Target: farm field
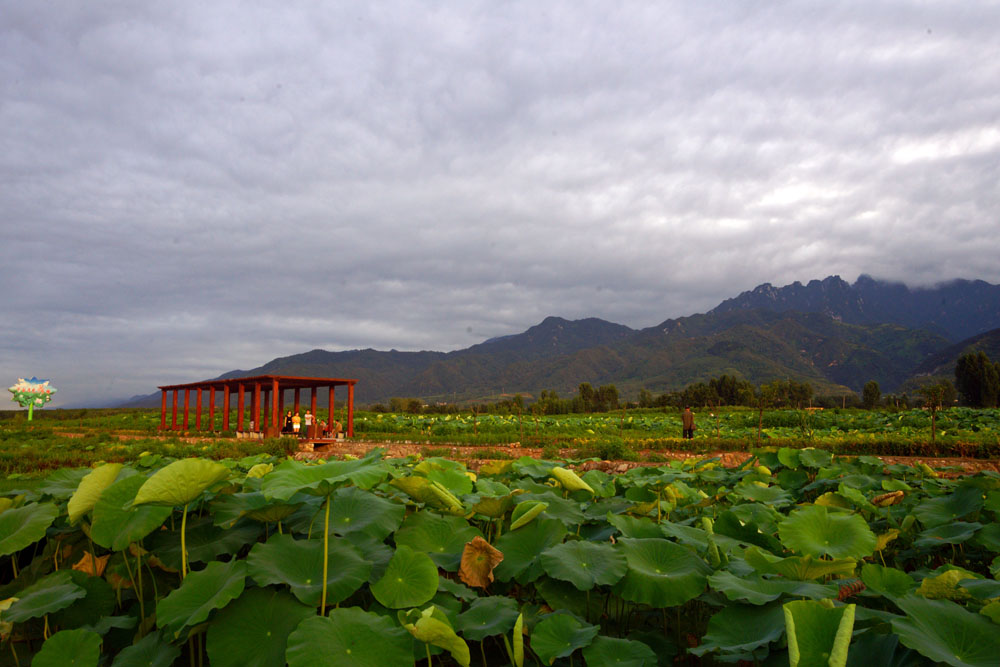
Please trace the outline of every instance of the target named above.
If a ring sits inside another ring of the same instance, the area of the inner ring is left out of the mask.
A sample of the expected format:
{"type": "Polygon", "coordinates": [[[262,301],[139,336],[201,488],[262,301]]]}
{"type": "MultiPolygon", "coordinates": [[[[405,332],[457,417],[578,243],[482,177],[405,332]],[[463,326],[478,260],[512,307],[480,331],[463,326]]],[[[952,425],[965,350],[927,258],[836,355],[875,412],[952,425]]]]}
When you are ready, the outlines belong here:
{"type": "Polygon", "coordinates": [[[55,411],[31,425],[0,420],[0,452],[6,471],[0,498],[0,665],[171,665],[312,665],[317,655],[338,656],[331,664],[533,665],[814,664],[912,664],[995,665],[1000,651],[1000,474],[989,470],[957,477],[941,475],[930,466],[889,463],[870,455],[838,456],[837,451],[892,445],[923,448],[928,458],[958,447],[985,457],[996,445],[996,411],[947,410],[939,414],[933,443],[921,412],[806,414],[790,411],[765,412],[761,448],[755,448],[757,412],[722,411],[717,422],[699,413],[700,437],[682,442],[677,415],[660,412],[539,417],[536,457],[504,446],[520,438],[527,416],[361,414],[355,419],[360,438],[420,446],[413,455],[390,457],[377,448],[357,456],[299,461],[287,457],[296,441],[160,437],[144,426],[150,411],[62,415],[55,411]],[[546,447],[583,454],[600,447],[648,459],[618,475],[591,468],[579,455],[569,461],[545,456],[546,447]],[[497,455],[472,471],[466,461],[434,456],[447,441],[497,455]],[[688,447],[689,459],[650,461],[651,453],[688,447]],[[696,454],[723,443],[742,460],[696,454]],[[41,468],[28,470],[23,462],[40,450],[41,468]]]}

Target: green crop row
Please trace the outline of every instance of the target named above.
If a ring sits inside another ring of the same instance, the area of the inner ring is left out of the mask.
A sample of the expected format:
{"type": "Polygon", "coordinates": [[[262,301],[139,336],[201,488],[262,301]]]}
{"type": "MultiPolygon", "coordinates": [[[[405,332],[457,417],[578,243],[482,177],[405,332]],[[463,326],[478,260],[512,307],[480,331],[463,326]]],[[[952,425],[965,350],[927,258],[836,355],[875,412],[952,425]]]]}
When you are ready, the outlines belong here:
{"type": "Polygon", "coordinates": [[[677,658],[723,663],[814,665],[926,664],[995,665],[1000,651],[1000,477],[995,472],[947,480],[925,466],[887,465],[873,457],[839,458],[824,449],[767,448],[736,469],[705,459],[634,469],[619,476],[593,470],[578,474],[561,462],[527,458],[488,464],[475,475],[458,462],[440,458],[384,459],[378,449],[361,459],[305,463],[260,455],[221,462],[146,453],[134,463],[58,470],[36,484],[0,495],[0,664],[125,666],[154,664],[271,665],[544,664],[673,665],[677,658]]]}

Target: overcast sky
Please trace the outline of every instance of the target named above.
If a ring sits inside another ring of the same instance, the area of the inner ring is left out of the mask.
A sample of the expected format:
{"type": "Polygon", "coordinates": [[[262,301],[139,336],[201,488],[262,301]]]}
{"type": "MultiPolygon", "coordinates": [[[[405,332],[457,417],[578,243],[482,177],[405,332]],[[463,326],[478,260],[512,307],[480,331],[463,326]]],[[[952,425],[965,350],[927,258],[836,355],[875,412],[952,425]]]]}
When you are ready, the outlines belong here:
{"type": "Polygon", "coordinates": [[[194,381],[312,349],[453,350],[528,328],[549,315],[601,318],[638,328],[708,309],[765,281],[780,285],[838,274],[852,283],[860,273],[922,286],[960,277],[1000,283],[1000,5],[996,2],[374,2],[0,2],[0,381],[37,374],[59,389],[52,406],[150,393],[160,384],[194,381]]]}

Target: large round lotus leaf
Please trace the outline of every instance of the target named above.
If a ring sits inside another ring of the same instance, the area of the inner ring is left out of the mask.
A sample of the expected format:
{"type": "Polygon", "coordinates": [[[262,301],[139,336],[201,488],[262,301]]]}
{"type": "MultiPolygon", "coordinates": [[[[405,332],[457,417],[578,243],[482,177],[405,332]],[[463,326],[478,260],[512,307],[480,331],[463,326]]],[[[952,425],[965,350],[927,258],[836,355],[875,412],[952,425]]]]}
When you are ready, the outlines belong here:
{"type": "Polygon", "coordinates": [[[690,547],[698,551],[703,551],[708,548],[709,538],[708,532],[702,529],[665,520],[659,524],[662,536],[675,539],[679,543],[690,547]]]}
{"type": "Polygon", "coordinates": [[[111,586],[104,578],[96,576],[90,576],[85,572],[73,569],[70,573],[74,583],[86,591],[85,597],[75,600],[70,606],[51,615],[50,624],[65,629],[77,628],[94,623],[97,619],[101,619],[109,616],[113,613],[116,601],[115,594],[111,586]]]}
{"type": "Polygon", "coordinates": [[[389,563],[384,576],[371,586],[372,593],[378,602],[387,608],[396,609],[419,606],[429,601],[437,593],[438,583],[438,575],[437,568],[430,557],[403,544],[398,546],[395,553],[389,563]]]}
{"type": "Polygon", "coordinates": [[[829,465],[832,460],[833,456],[830,452],[825,450],[812,448],[806,448],[799,451],[799,461],[803,466],[811,468],[820,468],[829,465]]]}
{"type": "Polygon", "coordinates": [[[91,539],[100,546],[117,551],[123,551],[130,543],[139,541],[161,526],[171,513],[172,508],[153,505],[133,506],[134,497],[147,479],[141,475],[134,475],[115,482],[103,491],[93,510],[93,522],[91,528],[91,539]]]}
{"type": "Polygon", "coordinates": [[[661,538],[651,539],[640,539],[622,538],[619,543],[628,563],[627,571],[617,588],[624,599],[658,608],[680,605],[704,592],[708,574],[712,572],[711,567],[687,548],[661,538]]]}
{"type": "Polygon", "coordinates": [[[228,563],[217,561],[211,563],[203,570],[189,573],[180,586],[172,591],[156,605],[157,626],[165,630],[175,637],[179,636],[182,629],[203,622],[216,609],[220,609],[239,596],[244,590],[247,566],[244,561],[233,560],[228,563]]]}
{"type": "Polygon", "coordinates": [[[302,621],[288,638],[286,657],[289,667],[314,667],[318,664],[347,665],[354,667],[384,667],[390,665],[414,665],[412,637],[408,632],[394,623],[392,619],[352,607],[331,610],[328,617],[313,616],[302,621]]]}
{"type": "Polygon", "coordinates": [[[816,559],[812,555],[788,557],[783,558],[762,550],[756,547],[748,547],[744,554],[745,561],[757,571],[764,574],[778,574],[789,579],[804,580],[816,579],[830,575],[853,576],[857,561],[850,558],[832,560],[816,559]]]}
{"type": "Polygon", "coordinates": [[[542,553],[540,557],[541,564],[547,574],[556,579],[570,582],[580,590],[588,590],[597,585],[609,585],[617,583],[626,573],[628,566],[625,556],[609,544],[601,544],[579,541],[556,544],[542,553]]]}
{"type": "MultiPolygon", "coordinates": [[[[244,521],[228,529],[221,528],[213,524],[211,517],[192,518],[189,514],[186,535],[186,545],[189,563],[200,562],[208,563],[223,555],[236,553],[245,547],[255,543],[265,529],[261,524],[251,521],[244,521]]],[[[169,531],[156,531],[149,536],[145,543],[146,547],[168,566],[179,570],[181,565],[180,535],[169,531]]]]}
{"type": "Polygon", "coordinates": [[[974,597],[979,600],[984,600],[1000,598],[1000,581],[988,579],[981,579],[972,578],[959,581],[959,586],[965,589],[974,597]]]}
{"type": "Polygon", "coordinates": [[[215,667],[284,667],[287,638],[300,622],[316,614],[315,606],[302,605],[290,593],[264,588],[251,588],[226,607],[212,620],[207,633],[207,650],[211,665],[215,667]]]}
{"type": "Polygon", "coordinates": [[[531,583],[544,572],[540,563],[540,555],[547,549],[561,542],[567,533],[565,525],[558,520],[541,518],[515,531],[506,533],[497,539],[495,546],[504,554],[504,560],[494,569],[494,576],[499,580],[505,582],[515,578],[523,584],[531,583]]]}
{"type": "Polygon", "coordinates": [[[343,535],[355,532],[365,532],[380,541],[397,529],[402,521],[405,513],[405,505],[375,495],[374,493],[351,486],[338,489],[334,494],[330,517],[330,529],[332,533],[343,535]]]}
{"type": "Polygon", "coordinates": [[[361,459],[348,461],[335,461],[319,465],[309,465],[294,461],[285,461],[262,479],[261,489],[267,498],[286,501],[300,491],[309,490],[325,495],[336,486],[348,481],[353,482],[356,486],[367,489],[371,488],[387,477],[390,471],[385,464],[366,457],[361,459]]]}
{"type": "Polygon", "coordinates": [[[428,479],[439,484],[455,495],[462,495],[471,494],[473,487],[473,480],[466,474],[464,470],[452,469],[431,469],[425,473],[428,479]]]}
{"type": "Polygon", "coordinates": [[[456,628],[465,638],[476,641],[480,641],[486,637],[507,633],[511,630],[519,614],[517,603],[512,598],[496,596],[475,599],[467,610],[458,616],[456,628]]]}
{"type": "Polygon", "coordinates": [[[36,503],[13,509],[9,509],[0,514],[0,556],[5,556],[19,551],[44,537],[48,528],[59,514],[59,510],[55,504],[49,503],[36,503]]]}
{"type": "Polygon", "coordinates": [[[811,506],[798,509],[789,514],[788,518],[779,524],[779,533],[782,543],[788,548],[806,555],[858,559],[873,555],[877,541],[876,537],[861,516],[830,512],[825,506],[811,506]]]}
{"type": "Polygon", "coordinates": [[[427,553],[439,567],[449,571],[454,571],[458,569],[465,544],[477,536],[483,537],[479,530],[471,526],[464,518],[456,516],[444,516],[430,511],[423,510],[414,513],[407,517],[394,536],[396,544],[409,546],[415,550],[427,553]]]}
{"type": "Polygon", "coordinates": [[[967,611],[957,604],[946,600],[931,600],[912,595],[897,599],[897,604],[907,616],[892,621],[893,630],[904,644],[932,660],[958,666],[995,667],[1000,651],[1000,635],[995,624],[983,615],[967,611]]]}
{"type": "Polygon", "coordinates": [[[477,501],[470,505],[472,511],[478,514],[492,518],[499,518],[505,515],[514,505],[514,494],[509,494],[497,497],[490,496],[482,497],[477,501]]]}
{"type": "Polygon", "coordinates": [[[64,667],[71,665],[82,667],[97,666],[100,656],[101,637],[97,634],[88,630],[76,629],[57,632],[44,642],[41,649],[34,657],[31,662],[32,667],[64,667]]]}
{"type": "Polygon", "coordinates": [[[723,570],[708,576],[708,584],[712,590],[722,593],[731,601],[744,602],[755,605],[762,605],[777,599],[783,595],[811,598],[817,600],[826,598],[837,597],[838,587],[806,581],[787,580],[783,578],[765,579],[759,576],[739,576],[727,570],[723,570]]]}
{"type": "Polygon", "coordinates": [[[884,596],[897,597],[904,595],[915,587],[915,581],[905,572],[895,568],[882,566],[870,563],[866,563],[861,570],[861,579],[867,588],[884,596]]]}
{"type": "Polygon", "coordinates": [[[134,501],[135,505],[152,504],[171,507],[186,505],[199,498],[206,489],[230,476],[230,469],[219,463],[204,459],[190,458],[175,461],[159,470],[146,480],[137,493],[134,501]]]}
{"type": "MultiPolygon", "coordinates": [[[[893,633],[880,634],[875,631],[868,631],[857,635],[852,639],[849,649],[847,667],[910,667],[921,664],[921,657],[911,650],[900,645],[898,637],[893,633]]],[[[858,609],[855,613],[859,618],[863,609],[858,609]]]]}
{"type": "Polygon", "coordinates": [[[393,554],[393,549],[384,543],[364,533],[351,533],[341,538],[346,542],[352,544],[372,567],[368,581],[373,583],[382,577],[393,554]]]}
{"type": "Polygon", "coordinates": [[[792,496],[785,490],[778,486],[759,486],[751,482],[739,482],[734,488],[733,491],[736,495],[751,501],[765,503],[774,506],[782,506],[790,504],[793,502],[792,496]]]}
{"type": "Polygon", "coordinates": [[[71,524],[75,523],[94,507],[104,490],[114,482],[123,466],[119,463],[109,463],[96,468],[83,478],[67,505],[68,518],[71,524]]]}
{"type": "Polygon", "coordinates": [[[64,468],[56,471],[50,475],[38,485],[37,489],[39,493],[50,496],[55,499],[65,500],[71,497],[78,487],[83,478],[91,472],[91,468],[64,468]]]}
{"type": "Polygon", "coordinates": [[[179,646],[163,641],[159,632],[154,631],[148,634],[134,644],[122,650],[115,658],[112,667],[172,667],[182,651],[179,646]]]}
{"type": "Polygon", "coordinates": [[[983,490],[973,487],[963,487],[951,494],[923,501],[913,509],[913,513],[922,524],[929,527],[950,523],[982,508],[984,503],[983,490]]]}
{"type": "MultiPolygon", "coordinates": [[[[261,585],[280,584],[288,585],[295,597],[305,604],[317,607],[322,599],[323,567],[323,539],[297,540],[286,534],[275,534],[264,544],[255,544],[246,561],[248,575],[261,585]]],[[[327,604],[336,604],[344,600],[366,583],[372,566],[350,542],[335,538],[329,541],[327,577],[327,604]]]]}
{"type": "Polygon", "coordinates": [[[975,536],[974,542],[982,546],[992,553],[1000,553],[1000,523],[995,523],[988,524],[978,531],[975,536]]]}
{"type": "Polygon", "coordinates": [[[44,577],[19,593],[19,599],[12,604],[3,614],[3,621],[17,623],[33,618],[37,618],[53,613],[70,606],[75,600],[85,597],[87,590],[73,582],[70,570],[60,570],[44,577]]]}
{"type": "Polygon", "coordinates": [[[848,657],[848,647],[851,640],[854,623],[855,605],[851,604],[840,607],[830,608],[817,601],[793,601],[783,605],[786,625],[790,667],[817,665],[828,665],[832,667],[844,667],[848,657]]]}
{"type": "Polygon", "coordinates": [[[587,665],[612,665],[626,667],[656,667],[658,663],[657,656],[649,646],[639,641],[620,639],[603,636],[597,636],[590,645],[583,649],[583,655],[587,665]]]}
{"type": "Polygon", "coordinates": [[[799,450],[786,447],[782,447],[777,452],[777,458],[780,463],[786,467],[794,469],[798,467],[800,463],[799,458],[799,450]]]}
{"type": "Polygon", "coordinates": [[[390,485],[403,491],[413,499],[429,507],[456,514],[462,514],[462,502],[445,487],[439,483],[421,476],[412,475],[405,477],[399,477],[391,481],[390,485]]]}
{"type": "Polygon", "coordinates": [[[660,525],[651,519],[644,517],[634,517],[626,515],[621,515],[607,514],[607,521],[619,531],[623,537],[632,538],[659,538],[663,536],[660,525]]]}
{"type": "MultiPolygon", "coordinates": [[[[755,545],[772,552],[778,552],[783,551],[780,542],[762,528],[761,524],[771,523],[768,521],[759,521],[755,518],[746,517],[742,520],[733,510],[725,510],[719,514],[714,523],[713,530],[717,539],[721,536],[730,538],[743,545],[755,545]]],[[[751,506],[743,506],[742,510],[748,510],[752,507],[763,507],[755,504],[751,506]]]]}
{"type": "Polygon", "coordinates": [[[774,602],[764,606],[731,605],[724,608],[709,619],[707,630],[700,646],[690,649],[690,653],[699,656],[718,651],[724,654],[746,654],[781,638],[785,631],[784,613],[780,603],[774,602]]]}
{"type": "Polygon", "coordinates": [[[600,627],[586,624],[567,614],[551,614],[539,621],[535,626],[530,638],[530,644],[531,648],[545,664],[552,664],[556,658],[567,656],[571,654],[576,650],[589,645],[598,633],[600,627]]]}
{"type": "Polygon", "coordinates": [[[972,538],[976,531],[983,527],[981,523],[956,521],[952,523],[934,526],[918,534],[913,545],[919,548],[932,548],[945,544],[961,544],[972,538]]]}

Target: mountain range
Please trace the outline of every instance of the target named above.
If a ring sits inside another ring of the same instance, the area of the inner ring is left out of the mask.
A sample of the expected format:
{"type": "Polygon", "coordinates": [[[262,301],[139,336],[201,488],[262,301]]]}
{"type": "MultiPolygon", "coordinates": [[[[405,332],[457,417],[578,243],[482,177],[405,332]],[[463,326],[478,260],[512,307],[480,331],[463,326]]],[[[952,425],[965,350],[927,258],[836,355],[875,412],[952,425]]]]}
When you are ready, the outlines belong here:
{"type": "MultiPolygon", "coordinates": [[[[1000,351],[1000,286],[980,281],[955,281],[930,288],[915,289],[861,275],[852,286],[838,276],[776,288],[768,283],[724,301],[708,313],[668,320],[647,329],[634,329],[592,317],[575,321],[550,316],[522,333],[495,338],[454,352],[357,350],[334,352],[319,349],[273,360],[255,369],[229,371],[223,378],[268,374],[357,378],[356,399],[363,403],[387,401],[390,397],[415,397],[430,401],[485,400],[517,392],[530,396],[547,389],[567,396],[583,381],[596,386],[613,382],[623,396],[634,396],[642,387],[660,393],[727,373],[758,383],[784,378],[809,382],[819,395],[858,392],[867,380],[877,380],[884,392],[893,391],[915,375],[950,374],[958,355],[970,348],[1000,351]]],[[[129,406],[159,406],[158,393],[128,401],[129,406]]]]}

